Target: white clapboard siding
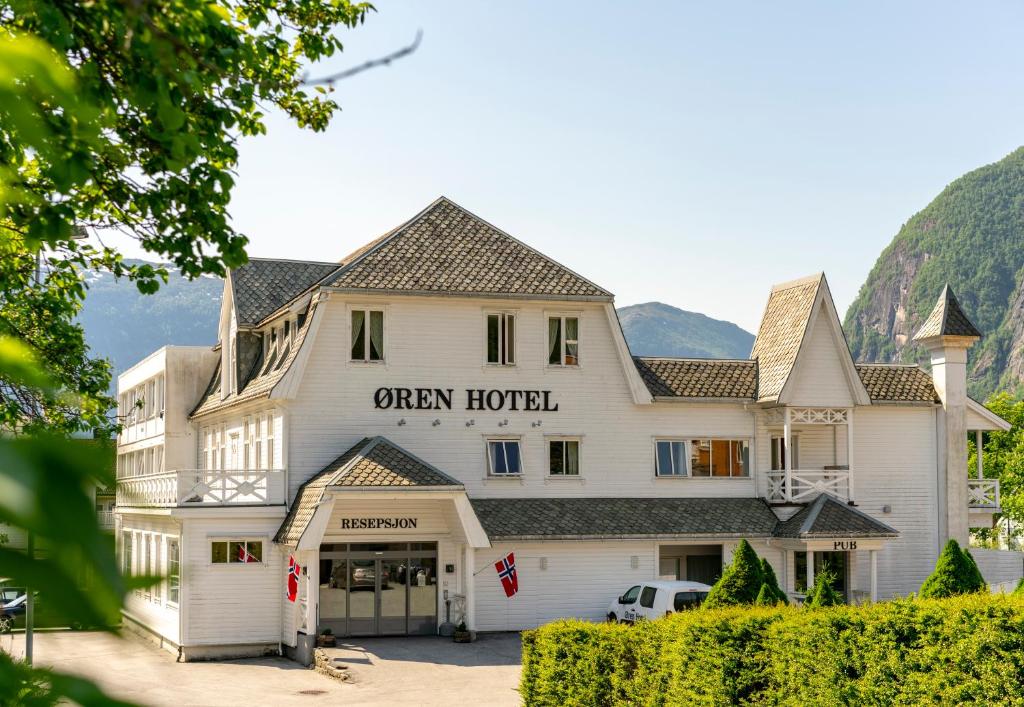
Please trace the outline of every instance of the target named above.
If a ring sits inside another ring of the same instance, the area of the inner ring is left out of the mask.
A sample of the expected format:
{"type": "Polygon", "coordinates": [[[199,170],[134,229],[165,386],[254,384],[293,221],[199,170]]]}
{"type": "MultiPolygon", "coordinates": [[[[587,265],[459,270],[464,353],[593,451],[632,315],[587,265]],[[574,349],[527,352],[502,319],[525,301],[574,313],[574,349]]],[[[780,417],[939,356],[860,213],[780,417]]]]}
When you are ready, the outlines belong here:
{"type": "MultiPolygon", "coordinates": [[[[938,536],[937,532],[938,516],[935,447],[935,412],[932,408],[879,406],[856,409],[854,428],[854,457],[856,500],[859,509],[898,530],[902,536],[889,542],[878,554],[878,589],[880,598],[904,595],[917,590],[933,568],[937,558],[938,536]],[[890,506],[890,513],[883,513],[883,506],[890,506]]],[[[869,587],[868,573],[869,569],[866,553],[862,553],[857,564],[857,586],[869,587]]]]}
{"type": "Polygon", "coordinates": [[[787,387],[791,390],[790,404],[801,406],[819,406],[842,407],[851,405],[853,400],[847,379],[840,358],[843,349],[838,347],[825,308],[820,308],[813,321],[810,336],[804,343],[798,359],[797,365],[793,370],[787,387]]]}
{"type": "Polygon", "coordinates": [[[525,496],[654,496],[666,494],[696,496],[752,496],[752,480],[679,481],[654,479],[654,438],[658,436],[751,438],[753,417],[738,404],[722,404],[634,406],[605,312],[599,305],[573,305],[580,317],[580,369],[559,369],[546,366],[546,313],[561,311],[558,306],[430,298],[357,299],[356,303],[386,302],[386,364],[349,363],[349,304],[341,298],[331,296],[296,400],[288,402],[291,491],[363,436],[383,435],[459,479],[472,497],[525,496]],[[466,411],[466,388],[551,390],[551,401],[559,406],[558,412],[466,411]],[[518,366],[502,368],[484,366],[485,311],[509,308],[518,311],[518,366]],[[381,386],[454,388],[452,410],[376,410],[373,401],[374,391],[381,386]],[[524,476],[522,480],[485,480],[485,435],[517,435],[523,438],[524,476]],[[581,479],[547,479],[547,435],[581,435],[581,479]]]}
{"type": "MultiPolygon", "coordinates": [[[[179,607],[168,602],[167,584],[164,580],[159,586],[159,598],[151,587],[148,599],[144,591],[127,593],[124,603],[124,611],[133,620],[155,633],[175,643],[179,643],[179,607]]],[[[130,532],[134,535],[133,565],[135,574],[145,574],[147,569],[141,566],[143,556],[141,545],[144,539],[156,538],[157,558],[156,573],[166,576],[166,539],[179,537],[178,525],[170,517],[151,515],[133,515],[123,514],[121,518],[120,531],[117,538],[118,553],[123,553],[123,532],[130,532]]]]}
{"type": "Polygon", "coordinates": [[[1001,591],[1010,592],[1014,590],[1018,581],[1024,573],[1024,553],[1018,551],[972,548],[971,552],[985,580],[989,585],[992,591],[1001,591]]]}
{"type": "Polygon", "coordinates": [[[285,592],[285,569],[282,562],[283,551],[271,541],[281,522],[281,518],[258,518],[232,517],[240,514],[239,509],[233,509],[222,519],[191,518],[186,522],[184,563],[188,604],[184,644],[190,646],[266,643],[277,643],[281,634],[281,598],[285,592]],[[214,539],[246,538],[263,541],[263,562],[244,564],[212,564],[210,544],[214,539]]]}

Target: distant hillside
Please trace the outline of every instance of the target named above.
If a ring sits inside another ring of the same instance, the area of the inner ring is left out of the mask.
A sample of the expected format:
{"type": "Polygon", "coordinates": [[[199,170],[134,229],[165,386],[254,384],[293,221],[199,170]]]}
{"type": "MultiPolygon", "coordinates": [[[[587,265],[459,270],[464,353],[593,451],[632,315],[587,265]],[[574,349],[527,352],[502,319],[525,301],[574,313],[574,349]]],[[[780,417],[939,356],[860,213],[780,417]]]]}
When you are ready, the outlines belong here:
{"type": "Polygon", "coordinates": [[[634,355],[655,356],[670,356],[704,358],[748,358],[753,345],[754,336],[733,323],[714,319],[702,314],[685,311],[657,301],[620,308],[618,313],[626,339],[634,355]]]}
{"type": "Polygon", "coordinates": [[[142,295],[131,282],[124,279],[117,281],[107,273],[90,277],[88,293],[79,319],[84,326],[87,342],[94,356],[110,359],[114,366],[114,377],[150,353],[167,344],[192,345],[215,344],[223,283],[219,278],[205,276],[191,282],[171,270],[169,281],[154,295],[142,295]]]}
{"type": "Polygon", "coordinates": [[[847,314],[844,327],[856,360],[924,361],[923,352],[909,341],[933,306],[944,283],[949,281],[965,310],[986,337],[970,352],[970,393],[983,399],[996,390],[1020,391],[1024,380],[1024,211],[1024,148],[1020,148],[1000,161],[970,172],[951,183],[927,206],[906,223],[878,259],[847,314]]]}
{"type": "MultiPolygon", "coordinates": [[[[160,347],[168,344],[198,345],[215,343],[223,284],[219,278],[205,277],[190,282],[173,272],[169,283],[153,295],[143,295],[127,280],[116,281],[107,274],[92,277],[80,320],[85,327],[86,339],[94,355],[113,361],[115,376],[160,347]]],[[[731,358],[747,358],[752,346],[754,336],[733,324],[655,302],[624,307],[618,311],[624,332],[632,351],[636,355],[731,358]]]]}

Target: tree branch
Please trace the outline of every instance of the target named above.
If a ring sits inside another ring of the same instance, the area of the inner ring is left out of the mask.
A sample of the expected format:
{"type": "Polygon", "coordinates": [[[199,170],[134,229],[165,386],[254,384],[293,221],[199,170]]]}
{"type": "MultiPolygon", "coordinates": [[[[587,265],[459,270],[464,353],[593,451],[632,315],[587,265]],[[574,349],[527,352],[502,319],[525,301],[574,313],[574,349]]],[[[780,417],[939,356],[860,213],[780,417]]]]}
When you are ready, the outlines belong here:
{"type": "Polygon", "coordinates": [[[343,80],[362,72],[376,67],[389,65],[394,61],[414,53],[419,47],[422,36],[422,30],[417,30],[414,41],[409,45],[386,56],[370,60],[360,65],[323,77],[315,79],[303,78],[300,84],[307,85],[317,85],[321,84],[332,85],[337,81],[343,80]]]}

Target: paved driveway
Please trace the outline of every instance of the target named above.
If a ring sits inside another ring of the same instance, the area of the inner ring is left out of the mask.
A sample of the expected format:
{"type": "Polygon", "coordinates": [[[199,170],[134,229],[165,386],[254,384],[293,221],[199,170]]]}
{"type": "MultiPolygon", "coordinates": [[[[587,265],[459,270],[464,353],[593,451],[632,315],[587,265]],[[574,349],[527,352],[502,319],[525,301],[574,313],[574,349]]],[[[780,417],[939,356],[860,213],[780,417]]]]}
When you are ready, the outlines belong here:
{"type": "MultiPolygon", "coordinates": [[[[374,639],[343,644],[330,653],[349,667],[353,682],[340,683],[283,658],[246,659],[233,661],[177,663],[171,654],[133,637],[121,639],[101,632],[48,632],[35,635],[35,663],[91,678],[114,696],[148,705],[289,705],[323,703],[354,705],[408,704],[413,705],[448,705],[466,703],[481,705],[517,705],[520,662],[518,633],[484,636],[474,644],[465,645],[438,638],[374,639]]],[[[0,636],[0,649],[19,656],[23,654],[23,636],[0,636]]]]}

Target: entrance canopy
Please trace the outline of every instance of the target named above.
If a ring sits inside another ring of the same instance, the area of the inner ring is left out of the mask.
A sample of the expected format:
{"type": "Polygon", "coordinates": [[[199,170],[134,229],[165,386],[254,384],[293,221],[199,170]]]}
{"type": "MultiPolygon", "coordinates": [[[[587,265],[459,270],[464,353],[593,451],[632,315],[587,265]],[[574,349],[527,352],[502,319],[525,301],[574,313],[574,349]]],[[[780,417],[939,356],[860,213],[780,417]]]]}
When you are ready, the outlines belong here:
{"type": "Polygon", "coordinates": [[[289,513],[275,537],[275,542],[299,549],[314,549],[333,536],[356,537],[362,539],[439,536],[454,536],[472,547],[489,547],[489,542],[470,505],[463,485],[455,479],[382,437],[362,439],[302,486],[289,513]]]}
{"type": "Polygon", "coordinates": [[[899,536],[898,531],[850,505],[841,502],[829,494],[821,494],[812,502],[790,518],[779,523],[773,536],[782,539],[781,545],[793,549],[840,551],[863,549],[878,549],[888,540],[899,536]]]}

